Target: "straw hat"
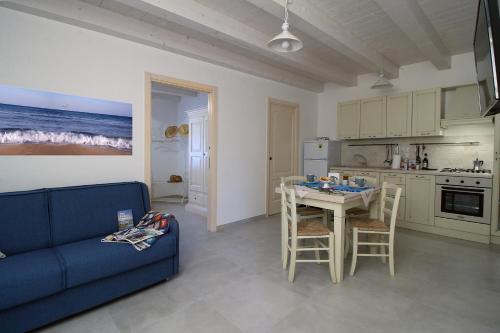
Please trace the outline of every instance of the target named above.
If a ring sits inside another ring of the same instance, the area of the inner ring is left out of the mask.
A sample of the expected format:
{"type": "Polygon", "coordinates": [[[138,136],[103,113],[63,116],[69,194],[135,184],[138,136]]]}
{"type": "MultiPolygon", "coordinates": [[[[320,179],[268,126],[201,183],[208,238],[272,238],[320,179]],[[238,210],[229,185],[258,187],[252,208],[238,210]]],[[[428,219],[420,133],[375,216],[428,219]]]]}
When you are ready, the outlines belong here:
{"type": "Polygon", "coordinates": [[[175,136],[177,134],[178,130],[177,126],[173,125],[175,126],[171,126],[167,127],[164,133],[165,137],[167,138],[171,138],[175,136]]]}
{"type": "Polygon", "coordinates": [[[184,136],[188,135],[189,131],[189,127],[188,124],[181,124],[178,129],[178,134],[182,136],[184,136]]]}

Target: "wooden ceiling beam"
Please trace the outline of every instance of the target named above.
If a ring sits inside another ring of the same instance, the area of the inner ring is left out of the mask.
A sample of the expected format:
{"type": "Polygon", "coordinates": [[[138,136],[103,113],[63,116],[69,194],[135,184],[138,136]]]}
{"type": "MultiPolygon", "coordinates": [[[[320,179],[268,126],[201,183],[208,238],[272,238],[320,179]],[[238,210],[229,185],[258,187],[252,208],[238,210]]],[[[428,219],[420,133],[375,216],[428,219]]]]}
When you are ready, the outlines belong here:
{"type": "Polygon", "coordinates": [[[315,92],[323,92],[323,82],[309,78],[299,73],[295,73],[249,57],[217,47],[201,41],[143,22],[129,18],[89,4],[74,0],[15,0],[13,1],[0,1],[0,7],[4,7],[95,31],[182,55],[250,74],[256,76],[315,92]]]}
{"type": "MultiPolygon", "coordinates": [[[[296,69],[306,73],[313,79],[336,83],[347,86],[354,86],[357,82],[357,75],[341,67],[323,61],[303,50],[292,53],[280,53],[270,50],[267,46],[267,42],[273,37],[265,34],[228,16],[224,15],[201,4],[192,0],[114,0],[114,1],[133,8],[188,28],[209,36],[214,37],[227,43],[247,50],[249,54],[254,54],[296,69]]],[[[279,24],[276,31],[279,32],[279,24]]]]}
{"type": "Polygon", "coordinates": [[[405,34],[415,45],[428,60],[438,69],[447,69],[451,67],[451,60],[450,53],[427,17],[423,11],[415,0],[375,0],[376,2],[392,20],[405,34]]]}
{"type": "MultiPolygon", "coordinates": [[[[305,0],[294,0],[288,7],[291,17],[291,24],[293,28],[300,30],[347,57],[361,67],[372,72],[378,72],[382,69],[388,78],[397,78],[399,75],[399,66],[395,64],[375,50],[369,47],[338,24],[330,17],[314,6],[314,4],[305,0]]],[[[245,0],[248,2],[277,17],[282,17],[284,10],[284,0],[245,0]]]]}

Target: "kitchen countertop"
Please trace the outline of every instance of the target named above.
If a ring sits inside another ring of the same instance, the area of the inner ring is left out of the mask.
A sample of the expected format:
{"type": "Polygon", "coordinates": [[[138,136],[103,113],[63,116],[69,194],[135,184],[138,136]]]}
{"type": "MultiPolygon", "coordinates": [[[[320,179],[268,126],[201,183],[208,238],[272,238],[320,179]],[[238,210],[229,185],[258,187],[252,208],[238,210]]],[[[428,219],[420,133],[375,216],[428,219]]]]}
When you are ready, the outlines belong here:
{"type": "Polygon", "coordinates": [[[394,173],[415,174],[430,175],[453,176],[474,177],[483,178],[492,178],[492,174],[484,173],[464,173],[441,172],[438,170],[412,170],[392,169],[388,167],[372,167],[350,166],[332,166],[328,169],[333,170],[347,170],[364,171],[377,172],[394,173]]]}

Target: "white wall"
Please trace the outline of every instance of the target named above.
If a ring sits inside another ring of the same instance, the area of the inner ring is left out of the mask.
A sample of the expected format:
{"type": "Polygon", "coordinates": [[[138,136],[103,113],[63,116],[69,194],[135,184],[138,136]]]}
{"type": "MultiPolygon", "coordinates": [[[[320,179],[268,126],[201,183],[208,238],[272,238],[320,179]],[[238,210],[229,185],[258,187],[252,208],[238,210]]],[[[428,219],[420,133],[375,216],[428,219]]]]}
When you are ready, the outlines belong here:
{"type": "Polygon", "coordinates": [[[393,88],[380,90],[370,88],[372,84],[376,81],[378,75],[368,74],[358,76],[358,85],[354,87],[344,87],[333,84],[327,84],[323,93],[319,94],[318,105],[318,136],[327,136],[334,139],[336,135],[336,111],[338,102],[384,95],[396,94],[396,93],[429,88],[453,86],[471,83],[475,83],[475,70],[472,52],[464,54],[452,56],[451,61],[451,68],[446,70],[438,70],[429,62],[424,62],[400,67],[399,79],[390,80],[394,86],[393,88]]]}
{"type": "Polygon", "coordinates": [[[133,141],[134,147],[133,156],[0,156],[0,192],[45,187],[144,179],[144,74],[148,72],[214,85],[218,87],[218,221],[219,225],[265,213],[267,96],[300,103],[300,141],[316,137],[317,121],[317,94],[224,68],[98,33],[22,13],[0,8],[0,83],[30,88],[89,97],[133,103],[133,141]]]}

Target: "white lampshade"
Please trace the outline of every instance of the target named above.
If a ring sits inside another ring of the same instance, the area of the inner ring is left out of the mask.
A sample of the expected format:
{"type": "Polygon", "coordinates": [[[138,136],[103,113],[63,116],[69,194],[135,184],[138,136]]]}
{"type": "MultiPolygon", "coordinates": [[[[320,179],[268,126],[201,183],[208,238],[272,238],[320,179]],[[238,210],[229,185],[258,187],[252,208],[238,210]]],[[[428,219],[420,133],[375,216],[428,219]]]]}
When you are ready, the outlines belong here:
{"type": "Polygon", "coordinates": [[[276,36],[267,43],[268,47],[275,51],[280,52],[293,52],[299,50],[303,47],[303,43],[298,38],[288,31],[289,25],[287,22],[284,22],[282,26],[282,32],[276,36]]]}
{"type": "Polygon", "coordinates": [[[390,81],[386,79],[383,72],[381,70],[378,80],[370,87],[373,89],[378,89],[389,88],[393,86],[393,85],[390,81]]]}

